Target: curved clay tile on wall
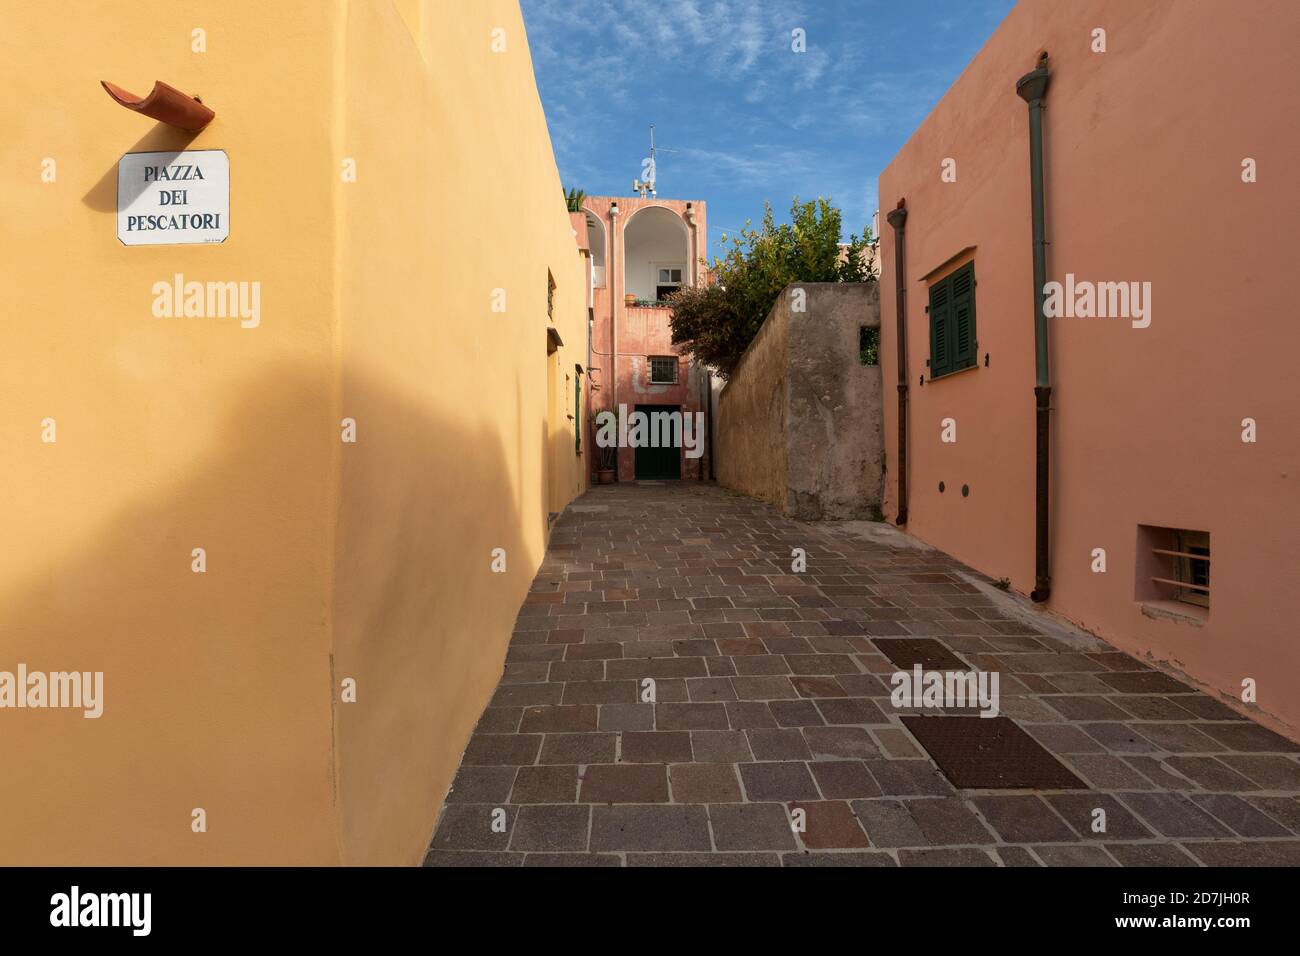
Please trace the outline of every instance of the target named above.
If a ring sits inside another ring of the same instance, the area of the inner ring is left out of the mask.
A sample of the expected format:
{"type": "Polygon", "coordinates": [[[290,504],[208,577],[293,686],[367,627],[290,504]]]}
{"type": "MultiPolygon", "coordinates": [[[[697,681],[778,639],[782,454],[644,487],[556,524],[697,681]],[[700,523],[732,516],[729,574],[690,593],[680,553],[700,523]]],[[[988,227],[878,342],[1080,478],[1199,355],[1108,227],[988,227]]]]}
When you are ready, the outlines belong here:
{"type": "Polygon", "coordinates": [[[195,98],[189,96],[161,81],[156,81],[152,91],[145,97],[139,97],[108,81],[101,81],[103,87],[115,101],[126,108],[188,132],[198,132],[207,126],[215,116],[214,111],[205,106],[195,98]]]}

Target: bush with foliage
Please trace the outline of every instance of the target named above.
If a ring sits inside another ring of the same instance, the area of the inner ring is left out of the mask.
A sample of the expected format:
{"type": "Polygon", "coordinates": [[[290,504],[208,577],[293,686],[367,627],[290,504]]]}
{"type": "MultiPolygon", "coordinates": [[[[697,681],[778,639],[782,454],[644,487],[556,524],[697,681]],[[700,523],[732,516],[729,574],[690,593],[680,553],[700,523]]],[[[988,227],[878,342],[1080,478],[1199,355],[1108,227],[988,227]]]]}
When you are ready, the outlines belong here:
{"type": "Polygon", "coordinates": [[[713,366],[727,378],[760,328],[775,301],[790,282],[874,282],[871,259],[870,230],[850,237],[846,256],[840,257],[841,211],[823,198],[801,204],[796,196],[791,209],[791,223],[778,225],[768,203],[760,226],[756,231],[748,221],[738,236],[732,237],[723,257],[715,259],[712,267],[717,284],[683,289],[671,298],[673,344],[686,347],[699,362],[713,366]]]}

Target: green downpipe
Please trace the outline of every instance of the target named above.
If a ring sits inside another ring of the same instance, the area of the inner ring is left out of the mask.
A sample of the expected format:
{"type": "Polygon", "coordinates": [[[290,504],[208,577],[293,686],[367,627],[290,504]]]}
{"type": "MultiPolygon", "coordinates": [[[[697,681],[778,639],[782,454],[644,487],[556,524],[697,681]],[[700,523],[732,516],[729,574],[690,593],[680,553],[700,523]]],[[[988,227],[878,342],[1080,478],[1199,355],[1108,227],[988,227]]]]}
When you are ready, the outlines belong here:
{"type": "Polygon", "coordinates": [[[1046,255],[1042,130],[1043,99],[1050,81],[1047,53],[1040,55],[1038,67],[1017,81],[1016,93],[1028,103],[1029,121],[1030,168],[1036,364],[1035,405],[1036,434],[1035,451],[1035,586],[1030,596],[1034,602],[1047,601],[1051,591],[1049,552],[1049,509],[1050,411],[1051,385],[1047,320],[1045,313],[1046,255]]]}

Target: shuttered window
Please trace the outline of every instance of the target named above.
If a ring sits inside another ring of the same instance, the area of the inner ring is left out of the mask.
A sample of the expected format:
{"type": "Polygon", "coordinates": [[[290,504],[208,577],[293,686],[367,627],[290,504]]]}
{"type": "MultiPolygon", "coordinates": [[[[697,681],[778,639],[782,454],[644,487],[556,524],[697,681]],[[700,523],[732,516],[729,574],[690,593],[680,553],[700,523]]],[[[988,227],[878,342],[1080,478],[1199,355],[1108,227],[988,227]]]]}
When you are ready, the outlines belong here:
{"type": "Polygon", "coordinates": [[[970,262],[930,286],[929,291],[929,309],[931,352],[929,365],[931,379],[977,365],[977,353],[974,263],[970,262]]]}

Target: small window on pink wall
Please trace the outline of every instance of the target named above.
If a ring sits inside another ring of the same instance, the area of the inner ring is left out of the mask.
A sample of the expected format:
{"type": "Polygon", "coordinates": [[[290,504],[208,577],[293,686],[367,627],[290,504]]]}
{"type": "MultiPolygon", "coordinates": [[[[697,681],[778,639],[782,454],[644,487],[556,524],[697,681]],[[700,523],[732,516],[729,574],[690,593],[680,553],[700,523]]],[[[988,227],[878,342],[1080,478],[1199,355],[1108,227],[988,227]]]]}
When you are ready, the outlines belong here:
{"type": "Polygon", "coordinates": [[[649,356],[650,384],[678,384],[678,359],[674,356],[649,356]]]}
{"type": "Polygon", "coordinates": [[[1210,605],[1210,535],[1208,531],[1139,525],[1136,561],[1135,597],[1139,602],[1160,606],[1168,610],[1180,610],[1193,619],[1207,617],[1210,605]]]}

